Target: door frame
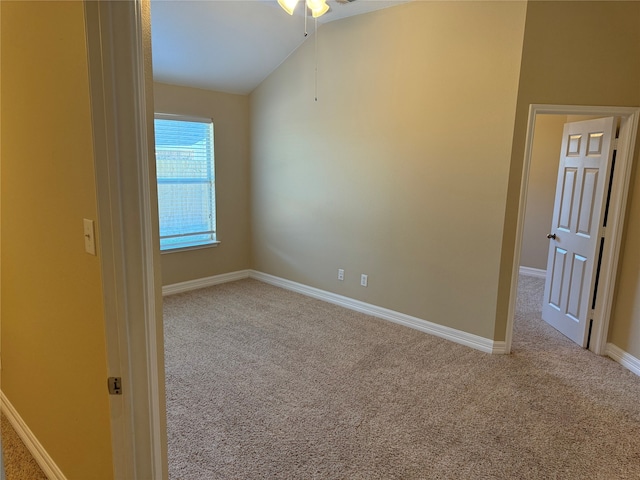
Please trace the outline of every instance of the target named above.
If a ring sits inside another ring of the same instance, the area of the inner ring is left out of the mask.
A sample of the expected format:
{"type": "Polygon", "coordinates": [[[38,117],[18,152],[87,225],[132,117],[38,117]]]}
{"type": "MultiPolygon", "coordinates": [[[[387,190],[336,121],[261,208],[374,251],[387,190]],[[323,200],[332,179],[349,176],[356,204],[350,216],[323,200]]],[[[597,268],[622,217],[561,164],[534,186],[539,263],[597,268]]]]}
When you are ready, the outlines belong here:
{"type": "Polygon", "coordinates": [[[153,134],[153,112],[150,31],[150,0],[131,0],[114,2],[109,0],[84,0],[85,19],[96,183],[98,240],[102,275],[108,376],[122,377],[122,395],[109,395],[114,479],[164,479],[168,477],[160,265],[153,134]]]}
{"type": "Polygon", "coordinates": [[[607,117],[611,116],[620,117],[621,121],[616,160],[616,170],[619,174],[614,176],[610,201],[608,223],[600,271],[598,291],[599,300],[595,310],[589,350],[599,355],[604,355],[606,351],[607,338],[614,295],[627,206],[627,202],[640,114],[640,108],[630,107],[558,105],[533,104],[529,108],[528,122],[522,173],[514,254],[505,344],[507,353],[511,352],[521,254],[532,151],[535,132],[535,123],[537,115],[582,115],[607,117]]]}

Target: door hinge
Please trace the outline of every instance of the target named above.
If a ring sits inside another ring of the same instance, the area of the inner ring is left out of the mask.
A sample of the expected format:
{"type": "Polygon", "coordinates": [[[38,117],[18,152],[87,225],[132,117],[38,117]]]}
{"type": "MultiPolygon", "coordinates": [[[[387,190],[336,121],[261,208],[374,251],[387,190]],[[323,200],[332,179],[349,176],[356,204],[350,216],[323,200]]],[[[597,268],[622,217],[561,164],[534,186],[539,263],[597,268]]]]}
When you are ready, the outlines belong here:
{"type": "Polygon", "coordinates": [[[613,150],[617,150],[618,148],[618,140],[619,142],[618,138],[614,138],[612,141],[613,145],[613,150]]]}
{"type": "Polygon", "coordinates": [[[110,395],[122,395],[122,381],[121,377],[109,377],[108,380],[108,390],[110,395]]]}

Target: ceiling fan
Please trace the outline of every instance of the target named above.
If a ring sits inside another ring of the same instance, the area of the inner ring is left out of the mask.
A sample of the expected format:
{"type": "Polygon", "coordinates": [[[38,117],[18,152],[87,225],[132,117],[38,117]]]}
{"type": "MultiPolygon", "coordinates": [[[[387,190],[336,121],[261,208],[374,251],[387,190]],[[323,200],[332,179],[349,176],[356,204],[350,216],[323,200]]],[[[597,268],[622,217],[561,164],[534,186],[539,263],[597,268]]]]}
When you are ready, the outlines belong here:
{"type": "MultiPolygon", "coordinates": [[[[327,0],[303,0],[307,8],[311,10],[313,18],[318,18],[326,13],[330,10],[330,6],[327,4],[327,0]]],[[[292,16],[299,0],[278,0],[278,4],[288,13],[292,16]]],[[[347,4],[356,0],[335,0],[336,3],[343,4],[347,4]]]]}

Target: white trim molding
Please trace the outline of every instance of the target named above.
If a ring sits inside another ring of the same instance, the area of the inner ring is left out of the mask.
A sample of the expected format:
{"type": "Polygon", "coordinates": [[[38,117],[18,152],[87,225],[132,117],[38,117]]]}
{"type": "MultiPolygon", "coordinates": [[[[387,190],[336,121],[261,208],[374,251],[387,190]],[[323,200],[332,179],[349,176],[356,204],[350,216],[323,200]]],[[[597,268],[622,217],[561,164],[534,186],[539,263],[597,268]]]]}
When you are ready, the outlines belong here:
{"type": "Polygon", "coordinates": [[[161,289],[155,166],[153,158],[153,126],[152,91],[146,87],[152,85],[150,4],[150,0],[134,0],[118,2],[84,0],[85,24],[92,120],[99,247],[102,274],[107,358],[107,376],[122,377],[122,395],[109,395],[114,479],[168,479],[161,289]]]}
{"type": "Polygon", "coordinates": [[[240,270],[242,271],[231,272],[203,278],[181,282],[164,286],[162,288],[162,295],[166,296],[204,288],[220,284],[239,280],[249,278],[250,274],[250,270],[240,270]]]}
{"type": "MultiPolygon", "coordinates": [[[[490,353],[497,355],[507,355],[511,353],[507,350],[507,346],[506,341],[493,341],[493,345],[492,350],[490,353]]],[[[486,339],[487,341],[491,341],[492,340],[486,339]]]]}
{"type": "Polygon", "coordinates": [[[328,302],[352,310],[409,327],[438,337],[488,353],[497,354],[506,354],[506,342],[500,342],[444,326],[398,312],[319,289],[257,271],[251,270],[248,277],[314,298],[328,302]]]}
{"type": "Polygon", "coordinates": [[[8,420],[24,444],[47,477],[52,480],[66,480],[66,477],[27,425],[2,391],[0,391],[0,404],[2,413],[6,416],[8,420]]]}
{"type": "Polygon", "coordinates": [[[528,276],[532,277],[541,278],[546,278],[546,270],[529,267],[521,266],[520,265],[519,270],[520,275],[528,276]]]}
{"type": "Polygon", "coordinates": [[[636,375],[640,376],[640,359],[637,358],[623,350],[617,346],[611,343],[607,343],[606,346],[605,354],[629,370],[636,375]]]}
{"type": "Polygon", "coordinates": [[[229,282],[250,278],[275,286],[289,290],[352,310],[409,327],[429,334],[491,354],[507,354],[506,342],[493,340],[437,324],[415,317],[323,290],[254,270],[242,270],[164,286],[162,290],[164,296],[195,290],[229,282]]]}

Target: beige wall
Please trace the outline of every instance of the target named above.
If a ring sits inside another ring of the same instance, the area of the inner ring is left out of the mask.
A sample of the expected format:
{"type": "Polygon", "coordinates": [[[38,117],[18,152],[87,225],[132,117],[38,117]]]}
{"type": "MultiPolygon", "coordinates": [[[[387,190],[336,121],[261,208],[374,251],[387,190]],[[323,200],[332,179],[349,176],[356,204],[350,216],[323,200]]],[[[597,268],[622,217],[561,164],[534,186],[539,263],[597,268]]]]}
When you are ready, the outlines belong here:
{"type": "Polygon", "coordinates": [[[162,284],[166,285],[250,268],[249,217],[249,97],[164,84],[154,83],[154,99],[156,112],[188,115],[213,119],[216,179],[217,230],[220,243],[217,247],[162,254],[162,284]]]}
{"type": "Polygon", "coordinates": [[[107,374],[100,263],[98,257],[84,253],[82,218],[96,219],[96,201],[83,10],[82,2],[15,2],[1,1],[1,84],[2,255],[1,260],[2,292],[2,390],[68,479],[109,479],[113,477],[108,396],[105,384],[107,374]]]}
{"type": "Polygon", "coordinates": [[[520,265],[537,269],[546,270],[549,242],[545,235],[550,232],[554,204],[559,157],[563,128],[568,117],[561,115],[538,115],[536,119],[528,183],[525,221],[524,225],[520,265]]]}
{"type": "MultiPolygon", "coordinates": [[[[322,26],[319,45],[319,102],[313,102],[313,39],[296,52],[251,95],[252,148],[251,189],[252,220],[251,267],[501,341],[505,333],[527,113],[530,103],[634,106],[640,104],[640,5],[635,2],[571,2],[453,2],[420,2],[322,26]],[[517,85],[517,110],[510,160],[504,164],[504,141],[510,135],[514,91],[517,85]],[[367,290],[358,286],[360,272],[371,275],[367,290]],[[346,280],[340,283],[334,278],[338,267],[346,268],[346,280]],[[503,211],[504,224],[495,220],[503,211]]],[[[629,337],[638,338],[640,302],[637,253],[629,245],[640,236],[637,195],[632,195],[611,337],[615,344],[640,356],[640,346],[629,337]]],[[[209,254],[192,252],[163,257],[164,284],[245,268],[230,265],[210,271],[209,254]]],[[[174,97],[176,107],[194,115],[198,97],[226,95],[189,89],[174,97]]],[[[524,245],[523,261],[544,269],[539,252],[528,260],[529,245],[524,245]]],[[[162,92],[155,101],[163,103],[162,92]]]]}
{"type": "Polygon", "coordinates": [[[526,3],[517,2],[416,2],[373,13],[334,22],[321,27],[318,46],[318,102],[314,102],[314,58],[313,37],[251,94],[252,150],[252,234],[255,269],[485,337],[493,338],[501,245],[526,3]],[[369,287],[359,287],[360,273],[369,274],[369,287]],[[338,267],[346,269],[345,282],[336,281],[338,267]]]}
{"type": "MultiPolygon", "coordinates": [[[[640,2],[588,2],[532,2],[528,4],[511,166],[503,242],[500,284],[497,309],[496,339],[504,338],[506,322],[521,173],[529,105],[534,103],[545,104],[640,106],[640,2]]],[[[610,339],[621,348],[638,357],[640,353],[640,283],[638,272],[640,261],[636,247],[640,242],[640,203],[637,193],[633,196],[627,216],[626,235],[622,252],[622,268],[617,285],[618,291],[613,314],[610,339]]],[[[632,189],[638,192],[639,171],[636,165],[632,189]]]]}

